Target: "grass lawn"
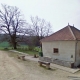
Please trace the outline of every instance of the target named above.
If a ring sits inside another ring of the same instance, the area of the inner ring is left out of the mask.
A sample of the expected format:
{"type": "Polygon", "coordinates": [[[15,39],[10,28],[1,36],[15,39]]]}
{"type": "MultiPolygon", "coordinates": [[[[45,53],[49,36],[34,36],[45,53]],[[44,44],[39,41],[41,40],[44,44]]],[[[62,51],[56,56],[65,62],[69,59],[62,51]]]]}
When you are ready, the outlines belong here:
{"type": "MultiPolygon", "coordinates": [[[[30,47],[26,45],[19,45],[21,46],[17,46],[17,51],[23,52],[31,55],[35,55],[33,54],[39,55],[39,53],[41,50],[41,48],[37,47],[30,47]]],[[[8,42],[1,42],[0,45],[0,50],[9,50],[7,49],[11,50],[13,48],[11,47],[10,46],[8,42]]]]}
{"type": "MultiPolygon", "coordinates": [[[[21,47],[21,48],[16,49],[17,51],[29,54],[30,55],[34,55],[35,53],[38,57],[40,51],[41,50],[37,48],[33,50],[31,50],[24,48],[21,47]]],[[[1,47],[0,46],[0,50],[12,50],[12,47],[7,47],[9,49],[6,49],[6,47],[1,47]]]]}
{"type": "Polygon", "coordinates": [[[10,46],[8,42],[4,41],[6,42],[0,42],[0,49],[8,48],[10,46]]]}
{"type": "Polygon", "coordinates": [[[35,55],[33,54],[39,55],[39,51],[37,50],[38,51],[34,50],[33,50],[21,49],[17,49],[17,51],[23,52],[28,54],[31,55],[35,55]]]}
{"type": "Polygon", "coordinates": [[[26,46],[22,45],[24,46],[20,45],[22,46],[18,47],[17,51],[23,52],[31,55],[35,55],[33,54],[39,55],[39,52],[41,52],[41,48],[37,47],[32,47],[26,46]]]}

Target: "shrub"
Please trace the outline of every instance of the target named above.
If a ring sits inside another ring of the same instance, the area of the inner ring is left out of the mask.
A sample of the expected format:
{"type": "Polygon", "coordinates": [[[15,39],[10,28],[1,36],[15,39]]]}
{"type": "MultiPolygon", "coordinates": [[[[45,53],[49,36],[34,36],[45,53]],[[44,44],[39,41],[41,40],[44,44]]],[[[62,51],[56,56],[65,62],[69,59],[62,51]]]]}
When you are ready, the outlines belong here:
{"type": "Polygon", "coordinates": [[[10,50],[8,48],[4,48],[4,50],[10,50]]]}
{"type": "Polygon", "coordinates": [[[32,50],[34,50],[34,46],[28,46],[28,50],[34,51],[32,50]]]}

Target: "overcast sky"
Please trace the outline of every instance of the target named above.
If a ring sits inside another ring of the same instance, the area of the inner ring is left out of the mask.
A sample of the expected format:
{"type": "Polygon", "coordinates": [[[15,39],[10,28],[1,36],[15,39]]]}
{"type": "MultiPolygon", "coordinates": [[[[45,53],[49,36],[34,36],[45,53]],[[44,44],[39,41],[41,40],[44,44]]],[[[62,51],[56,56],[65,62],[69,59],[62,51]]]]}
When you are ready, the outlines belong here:
{"type": "Polygon", "coordinates": [[[33,17],[37,16],[41,18],[45,19],[45,20],[50,22],[53,28],[53,30],[54,32],[68,25],[68,23],[71,25],[75,24],[74,25],[75,27],[79,29],[80,29],[80,0],[0,0],[0,3],[5,4],[7,4],[13,6],[17,6],[21,11],[23,15],[24,13],[25,19],[28,21],[26,22],[30,22],[30,16],[34,16],[33,17]]]}

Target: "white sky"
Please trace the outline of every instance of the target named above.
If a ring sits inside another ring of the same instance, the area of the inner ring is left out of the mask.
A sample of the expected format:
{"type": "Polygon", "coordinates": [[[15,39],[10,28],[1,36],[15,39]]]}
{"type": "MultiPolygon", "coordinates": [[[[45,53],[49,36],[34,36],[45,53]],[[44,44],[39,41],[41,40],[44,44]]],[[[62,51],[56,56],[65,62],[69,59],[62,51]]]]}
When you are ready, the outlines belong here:
{"type": "Polygon", "coordinates": [[[45,19],[45,20],[50,22],[53,28],[53,30],[54,32],[68,25],[68,23],[71,25],[73,25],[79,29],[80,29],[80,0],[0,0],[0,3],[5,4],[7,4],[13,6],[17,6],[21,11],[24,15],[26,20],[28,21],[26,22],[30,22],[30,16],[34,16],[33,17],[37,16],[41,18],[45,19]]]}

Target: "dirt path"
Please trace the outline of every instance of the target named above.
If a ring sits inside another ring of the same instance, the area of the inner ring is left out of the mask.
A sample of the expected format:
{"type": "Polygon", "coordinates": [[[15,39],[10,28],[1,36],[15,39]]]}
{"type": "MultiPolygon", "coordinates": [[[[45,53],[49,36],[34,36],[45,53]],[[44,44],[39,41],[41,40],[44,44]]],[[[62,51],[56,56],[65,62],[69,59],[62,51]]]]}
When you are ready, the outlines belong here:
{"type": "Polygon", "coordinates": [[[13,60],[11,56],[10,58],[4,51],[0,51],[0,80],[23,80],[24,78],[23,79],[19,79],[23,74],[24,76],[24,71],[23,68],[25,68],[21,65],[17,64],[15,60],[13,60]]]}
{"type": "Polygon", "coordinates": [[[75,76],[80,76],[80,72],[76,74],[72,74],[58,69],[47,70],[38,66],[39,65],[35,62],[30,61],[26,61],[22,62],[16,61],[17,60],[13,57],[8,56],[7,52],[3,51],[0,51],[0,80],[74,80],[70,77],[75,76]],[[69,75],[69,79],[68,77],[69,75]]]}

